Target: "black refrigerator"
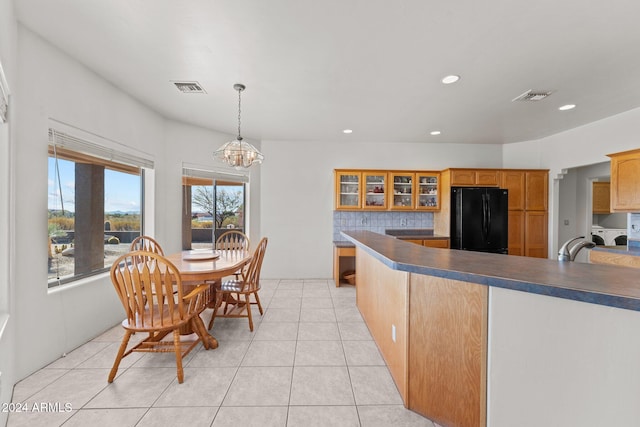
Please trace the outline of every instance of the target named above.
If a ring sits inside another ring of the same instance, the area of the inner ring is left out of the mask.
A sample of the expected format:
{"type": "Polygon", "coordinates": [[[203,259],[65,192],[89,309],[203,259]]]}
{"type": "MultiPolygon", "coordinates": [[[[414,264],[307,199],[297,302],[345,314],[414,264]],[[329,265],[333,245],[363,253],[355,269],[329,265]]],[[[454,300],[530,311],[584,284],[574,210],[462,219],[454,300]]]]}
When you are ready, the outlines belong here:
{"type": "Polygon", "coordinates": [[[450,233],[451,249],[457,249],[506,254],[508,253],[508,190],[492,187],[451,187],[451,228],[450,233]]]}

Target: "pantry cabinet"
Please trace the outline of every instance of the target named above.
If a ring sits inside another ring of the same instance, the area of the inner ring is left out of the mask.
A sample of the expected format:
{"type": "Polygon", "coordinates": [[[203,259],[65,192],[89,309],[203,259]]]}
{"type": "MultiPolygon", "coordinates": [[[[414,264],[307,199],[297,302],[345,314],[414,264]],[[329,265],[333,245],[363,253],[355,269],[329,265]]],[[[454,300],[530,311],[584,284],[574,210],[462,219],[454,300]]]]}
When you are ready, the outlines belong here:
{"type": "Polygon", "coordinates": [[[610,206],[610,182],[593,182],[592,187],[592,214],[607,214],[611,213],[610,206]]]}
{"type": "Polygon", "coordinates": [[[611,158],[610,207],[612,212],[640,212],[640,149],[607,155],[611,158]]]}

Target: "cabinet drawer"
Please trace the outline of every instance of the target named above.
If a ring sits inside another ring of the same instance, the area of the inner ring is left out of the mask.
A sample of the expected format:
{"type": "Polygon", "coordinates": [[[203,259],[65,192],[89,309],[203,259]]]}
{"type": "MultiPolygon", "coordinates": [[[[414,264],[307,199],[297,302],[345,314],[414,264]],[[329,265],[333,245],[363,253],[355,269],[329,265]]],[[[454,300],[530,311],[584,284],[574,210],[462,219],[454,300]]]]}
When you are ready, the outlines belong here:
{"type": "Polygon", "coordinates": [[[439,248],[449,248],[449,240],[447,239],[427,239],[423,241],[423,245],[426,247],[439,248]]]}

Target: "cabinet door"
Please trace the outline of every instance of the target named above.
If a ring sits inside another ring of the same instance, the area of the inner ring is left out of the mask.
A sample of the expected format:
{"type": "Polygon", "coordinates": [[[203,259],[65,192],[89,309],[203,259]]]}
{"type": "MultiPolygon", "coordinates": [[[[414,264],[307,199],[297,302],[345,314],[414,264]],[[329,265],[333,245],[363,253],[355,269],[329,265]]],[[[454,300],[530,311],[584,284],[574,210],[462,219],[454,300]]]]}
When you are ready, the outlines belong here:
{"type": "Polygon", "coordinates": [[[525,245],[525,255],[530,257],[547,258],[547,243],[548,239],[547,228],[547,213],[538,211],[525,212],[525,234],[526,238],[525,245]]]}
{"type": "Polygon", "coordinates": [[[525,215],[523,211],[509,211],[508,216],[508,254],[512,255],[525,256],[525,251],[524,245],[525,239],[525,215]]]}
{"type": "Polygon", "coordinates": [[[610,155],[611,159],[611,210],[615,212],[640,212],[640,150],[634,150],[632,151],[610,155]]]}
{"type": "Polygon", "coordinates": [[[501,172],[500,188],[508,189],[508,210],[524,210],[525,206],[525,171],[506,170],[501,172]]]}
{"type": "Polygon", "coordinates": [[[467,169],[453,169],[450,171],[451,183],[452,186],[463,185],[476,185],[476,177],[475,170],[467,169]]]}
{"type": "Polygon", "coordinates": [[[420,172],[416,174],[417,187],[416,196],[417,198],[416,209],[421,210],[439,210],[440,208],[439,198],[440,188],[439,172],[420,172]]]}
{"type": "Polygon", "coordinates": [[[390,194],[391,205],[389,209],[398,210],[411,210],[415,208],[414,189],[414,181],[415,173],[396,172],[391,172],[389,176],[392,194],[390,194]]]}
{"type": "Polygon", "coordinates": [[[372,210],[383,210],[387,209],[387,172],[369,172],[367,171],[362,173],[362,178],[364,185],[364,194],[363,209],[372,210]]]}
{"type": "Polygon", "coordinates": [[[548,171],[527,171],[525,174],[525,209],[528,211],[547,211],[548,189],[548,171]]]}
{"type": "Polygon", "coordinates": [[[423,240],[423,246],[427,247],[438,248],[449,248],[449,240],[447,239],[427,239],[423,240]]]}
{"type": "Polygon", "coordinates": [[[483,186],[498,186],[499,182],[499,170],[476,170],[476,177],[475,181],[476,185],[483,186]]]}
{"type": "Polygon", "coordinates": [[[361,188],[362,176],[361,172],[349,171],[335,171],[336,193],[336,210],[347,210],[360,209],[362,205],[361,199],[361,188]]]}
{"type": "Polygon", "coordinates": [[[593,182],[592,191],[592,214],[610,214],[610,182],[593,182]]]}

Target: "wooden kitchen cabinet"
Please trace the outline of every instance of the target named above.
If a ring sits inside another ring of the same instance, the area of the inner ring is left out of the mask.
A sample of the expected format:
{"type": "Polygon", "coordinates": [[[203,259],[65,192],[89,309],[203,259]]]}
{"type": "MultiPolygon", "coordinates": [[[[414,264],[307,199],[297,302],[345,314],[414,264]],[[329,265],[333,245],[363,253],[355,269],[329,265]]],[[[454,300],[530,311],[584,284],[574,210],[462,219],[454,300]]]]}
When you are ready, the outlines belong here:
{"type": "Polygon", "coordinates": [[[547,211],[548,207],[548,170],[539,170],[535,171],[525,171],[525,210],[530,211],[547,211]]]}
{"type": "Polygon", "coordinates": [[[362,171],[340,171],[336,170],[334,173],[335,177],[335,193],[336,197],[335,202],[335,210],[347,210],[360,209],[362,206],[362,171]]]}
{"type": "Polygon", "coordinates": [[[500,188],[508,189],[508,210],[525,210],[525,171],[519,170],[503,170],[501,173],[500,188]]]}
{"type": "Polygon", "coordinates": [[[335,210],[407,210],[438,211],[441,205],[440,182],[440,171],[401,171],[342,169],[335,169],[334,173],[335,183],[335,210]]]}
{"type": "Polygon", "coordinates": [[[408,242],[427,247],[438,248],[450,248],[449,239],[443,238],[437,238],[435,239],[401,239],[404,241],[408,242]]]}
{"type": "Polygon", "coordinates": [[[387,188],[387,173],[379,171],[367,171],[362,172],[363,190],[363,199],[362,208],[370,210],[386,210],[388,205],[387,188]]]}
{"type": "Polygon", "coordinates": [[[439,197],[440,191],[440,185],[439,172],[416,172],[415,176],[416,188],[416,210],[424,210],[431,211],[440,209],[439,197]]]}
{"type": "Polygon", "coordinates": [[[508,213],[508,254],[510,255],[525,256],[525,212],[521,210],[510,210],[508,213]]]}
{"type": "Polygon", "coordinates": [[[499,186],[499,170],[489,169],[450,169],[451,185],[454,186],[469,186],[473,185],[484,186],[499,186]]]}
{"type": "Polygon", "coordinates": [[[592,214],[607,214],[611,213],[610,204],[610,182],[593,182],[592,189],[592,214]]]}
{"type": "Polygon", "coordinates": [[[611,158],[610,207],[612,212],[640,212],[640,149],[607,155],[611,158]]]}
{"type": "Polygon", "coordinates": [[[390,199],[390,209],[395,210],[413,210],[415,207],[415,174],[412,172],[389,172],[389,180],[391,188],[390,199]]]}
{"type": "Polygon", "coordinates": [[[548,231],[547,212],[545,211],[525,211],[525,240],[524,255],[530,257],[547,258],[547,249],[548,231]]]}

